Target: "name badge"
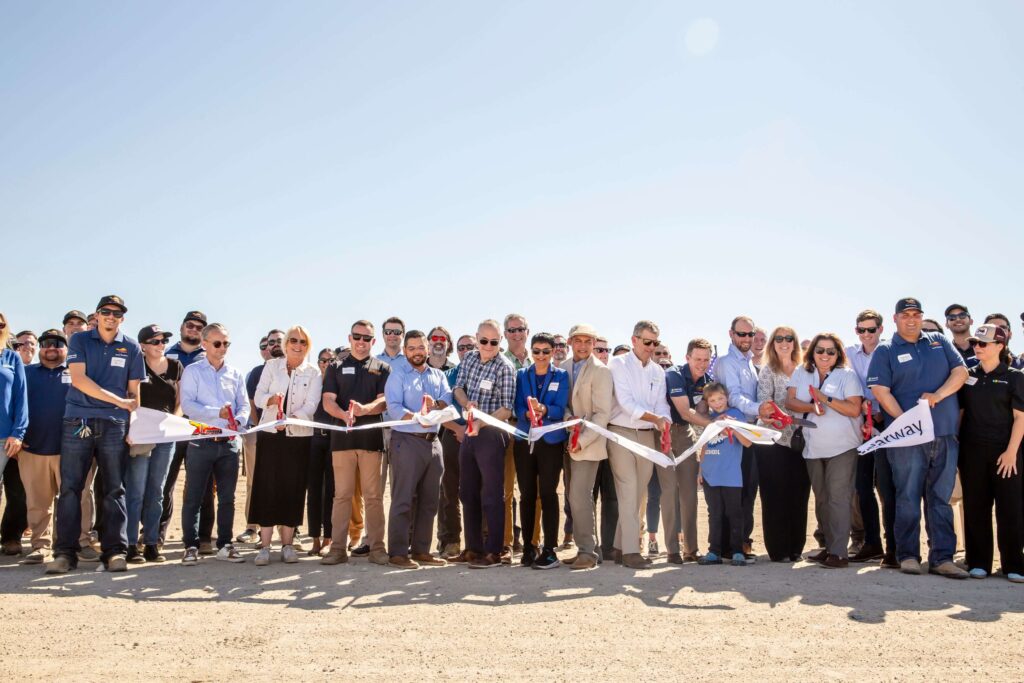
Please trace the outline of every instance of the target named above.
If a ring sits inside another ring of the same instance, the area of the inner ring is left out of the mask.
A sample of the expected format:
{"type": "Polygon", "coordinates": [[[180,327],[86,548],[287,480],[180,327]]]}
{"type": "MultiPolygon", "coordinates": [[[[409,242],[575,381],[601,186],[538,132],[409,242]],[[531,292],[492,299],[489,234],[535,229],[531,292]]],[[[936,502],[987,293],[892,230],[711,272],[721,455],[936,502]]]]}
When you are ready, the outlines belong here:
{"type": "Polygon", "coordinates": [[[355,368],[353,367],[343,367],[342,370],[342,374],[345,375],[354,375],[355,373],[355,368]]]}
{"type": "Polygon", "coordinates": [[[169,354],[165,354],[165,357],[169,359],[178,360],[179,356],[177,353],[167,353],[169,354]]]}
{"type": "Polygon", "coordinates": [[[908,353],[898,355],[898,362],[903,363],[908,362],[913,359],[912,355],[908,353]]]}
{"type": "Polygon", "coordinates": [[[493,387],[493,383],[492,380],[486,379],[481,381],[479,387],[480,391],[491,391],[493,387]]]}
{"type": "Polygon", "coordinates": [[[559,382],[551,382],[549,385],[549,390],[552,391],[557,391],[559,387],[559,382]]]}
{"type": "Polygon", "coordinates": [[[971,386],[975,385],[977,382],[977,378],[972,376],[969,376],[966,380],[965,384],[971,386]]]}
{"type": "Polygon", "coordinates": [[[833,392],[837,390],[837,389],[836,385],[832,384],[827,384],[822,388],[826,391],[831,391],[833,392]]]}
{"type": "Polygon", "coordinates": [[[69,373],[66,372],[61,374],[61,380],[62,384],[70,384],[72,383],[72,379],[69,373]]]}
{"type": "Polygon", "coordinates": [[[111,360],[111,367],[115,367],[124,368],[126,365],[126,359],[122,357],[112,357],[111,360]]]}
{"type": "Polygon", "coordinates": [[[703,399],[703,395],[701,394],[697,394],[693,399],[694,405],[699,404],[703,399]]]}

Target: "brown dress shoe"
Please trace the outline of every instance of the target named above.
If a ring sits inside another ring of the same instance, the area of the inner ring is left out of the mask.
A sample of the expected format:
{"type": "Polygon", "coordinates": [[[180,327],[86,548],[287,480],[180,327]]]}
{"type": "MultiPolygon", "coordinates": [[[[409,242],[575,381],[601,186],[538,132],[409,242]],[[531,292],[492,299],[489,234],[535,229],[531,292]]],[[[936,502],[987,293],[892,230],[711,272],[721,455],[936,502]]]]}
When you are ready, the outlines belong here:
{"type": "Polygon", "coordinates": [[[487,569],[502,566],[501,556],[494,553],[488,553],[469,563],[469,568],[480,569],[487,569]]]}
{"type": "Polygon", "coordinates": [[[2,554],[9,556],[14,556],[22,554],[22,545],[20,540],[13,540],[2,543],[2,554]]]}
{"type": "Polygon", "coordinates": [[[810,562],[820,563],[825,561],[828,556],[828,551],[824,549],[817,553],[809,554],[805,559],[810,562]]]}
{"type": "Polygon", "coordinates": [[[839,557],[833,554],[828,554],[826,558],[818,564],[820,566],[826,568],[846,568],[850,565],[848,559],[839,557]]]}
{"type": "Polygon", "coordinates": [[[667,557],[668,563],[673,564],[683,564],[683,559],[679,553],[669,553],[667,557]]]}
{"type": "Polygon", "coordinates": [[[646,569],[648,565],[647,561],[638,553],[629,553],[627,554],[623,554],[621,564],[625,567],[633,569],[646,569]]]}
{"type": "Polygon", "coordinates": [[[881,559],[884,555],[884,551],[880,546],[869,544],[864,544],[857,553],[850,557],[849,560],[856,563],[865,562],[881,559]]]}
{"type": "Polygon", "coordinates": [[[682,555],[682,559],[684,563],[698,562],[701,556],[698,552],[687,552],[682,555]]]}
{"type": "Polygon", "coordinates": [[[612,559],[615,564],[619,565],[623,564],[623,556],[622,551],[616,548],[613,548],[612,553],[612,559]]]}
{"type": "Polygon", "coordinates": [[[414,569],[418,569],[420,565],[415,561],[411,560],[408,556],[400,555],[402,556],[391,556],[388,561],[388,566],[396,567],[396,568],[409,570],[414,569]]]}
{"type": "Polygon", "coordinates": [[[426,554],[412,554],[411,559],[423,566],[436,567],[448,566],[448,562],[443,559],[435,557],[427,552],[426,554]]]}
{"type": "Polygon", "coordinates": [[[575,558],[575,562],[570,565],[571,570],[586,570],[595,568],[597,565],[597,561],[592,555],[580,554],[575,558]]]}
{"type": "Polygon", "coordinates": [[[473,562],[477,559],[478,554],[475,552],[467,549],[462,551],[461,553],[454,557],[449,559],[449,563],[466,564],[473,562]]]}
{"type": "MultiPolygon", "coordinates": [[[[500,563],[503,564],[510,565],[512,562],[512,558],[513,554],[512,549],[506,546],[502,551],[499,557],[500,563]]],[[[522,549],[520,548],[519,552],[522,552],[522,549]]]]}

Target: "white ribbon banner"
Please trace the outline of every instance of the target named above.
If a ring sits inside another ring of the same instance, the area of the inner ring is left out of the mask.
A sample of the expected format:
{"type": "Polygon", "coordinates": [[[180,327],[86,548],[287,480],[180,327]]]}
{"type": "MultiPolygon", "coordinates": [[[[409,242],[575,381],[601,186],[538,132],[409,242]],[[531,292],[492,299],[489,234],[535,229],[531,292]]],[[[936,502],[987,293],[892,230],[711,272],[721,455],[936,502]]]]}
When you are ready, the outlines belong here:
{"type": "Polygon", "coordinates": [[[765,445],[773,443],[781,437],[781,431],[767,427],[755,425],[730,419],[726,419],[713,422],[706,426],[695,444],[675,458],[675,464],[680,463],[697,452],[706,444],[717,439],[727,428],[742,433],[744,437],[754,443],[765,445]]]}
{"type": "Polygon", "coordinates": [[[923,444],[934,440],[934,430],[931,411],[926,400],[921,399],[914,408],[904,413],[899,417],[883,432],[873,437],[857,449],[862,456],[879,448],[897,448],[923,444]]]}
{"type": "Polygon", "coordinates": [[[665,467],[673,467],[674,463],[668,455],[610,431],[582,418],[575,418],[570,420],[540,427],[531,428],[528,437],[529,442],[534,443],[548,433],[571,428],[578,424],[582,423],[585,428],[594,431],[605,438],[658,465],[665,467]]]}

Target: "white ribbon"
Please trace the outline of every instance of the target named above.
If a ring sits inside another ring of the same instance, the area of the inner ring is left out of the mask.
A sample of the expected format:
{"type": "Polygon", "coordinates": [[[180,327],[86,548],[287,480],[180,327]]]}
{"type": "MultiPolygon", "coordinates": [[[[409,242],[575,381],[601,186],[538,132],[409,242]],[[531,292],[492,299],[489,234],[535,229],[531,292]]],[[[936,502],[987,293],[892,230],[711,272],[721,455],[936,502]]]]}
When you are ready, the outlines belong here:
{"type": "Polygon", "coordinates": [[[879,448],[898,448],[927,443],[934,440],[934,427],[930,408],[926,400],[920,399],[915,407],[896,418],[888,428],[859,447],[858,452],[862,455],[869,453],[879,448]]]}
{"type": "Polygon", "coordinates": [[[479,421],[489,426],[497,428],[521,439],[528,439],[528,434],[511,425],[506,422],[499,420],[481,410],[471,409],[466,411],[466,419],[468,420],[471,414],[473,421],[479,421]]]}
{"type": "Polygon", "coordinates": [[[742,433],[744,437],[753,443],[762,444],[771,444],[778,440],[783,432],[767,427],[755,425],[730,419],[711,422],[705,429],[694,445],[675,458],[675,463],[678,464],[700,450],[703,446],[717,438],[724,430],[729,429],[742,433]]]}

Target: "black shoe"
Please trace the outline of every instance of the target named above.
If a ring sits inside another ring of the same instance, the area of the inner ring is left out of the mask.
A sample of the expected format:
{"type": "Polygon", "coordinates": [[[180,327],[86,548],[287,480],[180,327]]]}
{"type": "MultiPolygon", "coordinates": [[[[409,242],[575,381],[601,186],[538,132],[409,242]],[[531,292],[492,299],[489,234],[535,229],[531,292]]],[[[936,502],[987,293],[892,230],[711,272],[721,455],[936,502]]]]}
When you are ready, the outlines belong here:
{"type": "Polygon", "coordinates": [[[366,543],[355,548],[350,551],[350,555],[357,557],[364,557],[370,555],[370,546],[366,543]]]}
{"type": "Polygon", "coordinates": [[[158,546],[154,545],[145,545],[143,553],[143,557],[146,562],[163,562],[167,559],[159,552],[158,546]]]}
{"type": "Polygon", "coordinates": [[[553,548],[545,545],[539,558],[533,562],[533,568],[538,570],[551,569],[559,566],[560,562],[553,548]]]}
{"type": "Polygon", "coordinates": [[[600,552],[601,556],[601,560],[615,561],[615,549],[610,549],[606,550],[601,548],[600,552]]]}
{"type": "Polygon", "coordinates": [[[880,568],[889,569],[900,569],[900,564],[897,560],[894,554],[886,553],[883,557],[880,562],[880,568]]]}
{"type": "Polygon", "coordinates": [[[884,552],[881,546],[870,544],[863,544],[855,555],[848,558],[850,562],[858,563],[871,561],[880,559],[884,556],[884,552]]]}
{"type": "Polygon", "coordinates": [[[138,550],[137,546],[133,545],[129,545],[127,550],[126,559],[127,562],[133,564],[143,564],[147,561],[143,555],[138,550]]]}
{"type": "Polygon", "coordinates": [[[535,547],[531,545],[526,545],[523,550],[521,557],[520,564],[525,567],[529,567],[533,565],[537,555],[535,547]]]}

